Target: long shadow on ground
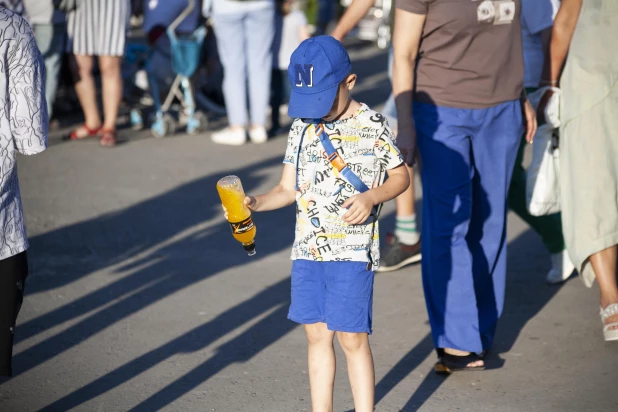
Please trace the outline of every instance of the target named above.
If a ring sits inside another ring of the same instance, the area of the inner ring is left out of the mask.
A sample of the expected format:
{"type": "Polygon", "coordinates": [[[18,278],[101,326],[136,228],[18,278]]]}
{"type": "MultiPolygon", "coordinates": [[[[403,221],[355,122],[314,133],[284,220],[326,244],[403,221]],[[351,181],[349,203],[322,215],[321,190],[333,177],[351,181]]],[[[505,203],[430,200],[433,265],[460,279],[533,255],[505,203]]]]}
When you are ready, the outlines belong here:
{"type": "MultiPolygon", "coordinates": [[[[35,266],[44,264],[50,255],[73,256],[76,263],[86,255],[89,263],[83,265],[60,262],[55,269],[64,276],[54,276],[33,282],[29,292],[45,290],[68,284],[86,275],[133,258],[133,263],[117,269],[117,273],[133,272],[65,305],[19,325],[17,339],[24,340],[56,326],[83,316],[87,316],[65,330],[32,346],[14,357],[14,367],[17,376],[68,350],[101,331],[168,296],[229,268],[247,263],[249,259],[230,235],[229,225],[224,222],[199,230],[136,259],[137,255],[193,227],[216,217],[221,218],[220,204],[215,189],[216,181],[222,176],[218,174],[205,177],[121,211],[56,230],[33,239],[30,253],[35,266]]],[[[259,258],[263,258],[291,245],[292,230],[282,233],[271,231],[259,231],[259,258]]],[[[281,163],[278,156],[237,171],[247,191],[253,191],[265,178],[260,171],[264,168],[281,163]]],[[[294,211],[292,207],[276,213],[263,213],[257,220],[266,227],[274,227],[288,221],[286,226],[293,227],[294,211]]],[[[48,265],[55,265],[53,259],[48,265]]]]}
{"type": "MultiPolygon", "coordinates": [[[[545,272],[531,271],[529,262],[536,260],[546,252],[540,245],[538,237],[534,232],[528,230],[508,244],[509,259],[505,307],[503,314],[500,320],[493,348],[486,361],[488,370],[503,367],[506,362],[498,355],[510,351],[526,324],[540,312],[545,306],[561,289],[561,285],[547,285],[544,280],[545,272]]],[[[431,335],[427,334],[407,353],[400,360],[376,385],[376,404],[386,397],[393,389],[414,371],[430,356],[435,353],[431,335]]],[[[447,378],[436,374],[432,370],[422,371],[424,379],[402,408],[401,412],[411,412],[419,410],[439,388],[447,378]]]]}

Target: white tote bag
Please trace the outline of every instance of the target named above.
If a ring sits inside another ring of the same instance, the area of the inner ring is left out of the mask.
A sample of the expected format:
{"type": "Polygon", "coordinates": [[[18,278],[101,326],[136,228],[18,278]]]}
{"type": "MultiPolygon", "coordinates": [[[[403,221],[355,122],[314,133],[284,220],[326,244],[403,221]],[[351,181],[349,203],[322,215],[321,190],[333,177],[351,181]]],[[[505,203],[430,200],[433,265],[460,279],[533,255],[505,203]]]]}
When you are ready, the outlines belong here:
{"type": "Polygon", "coordinates": [[[558,129],[555,129],[548,125],[542,125],[538,129],[533,142],[533,151],[531,164],[527,171],[526,192],[527,208],[531,215],[536,216],[546,215],[560,212],[561,208],[560,183],[559,179],[560,173],[558,139],[558,129]]]}

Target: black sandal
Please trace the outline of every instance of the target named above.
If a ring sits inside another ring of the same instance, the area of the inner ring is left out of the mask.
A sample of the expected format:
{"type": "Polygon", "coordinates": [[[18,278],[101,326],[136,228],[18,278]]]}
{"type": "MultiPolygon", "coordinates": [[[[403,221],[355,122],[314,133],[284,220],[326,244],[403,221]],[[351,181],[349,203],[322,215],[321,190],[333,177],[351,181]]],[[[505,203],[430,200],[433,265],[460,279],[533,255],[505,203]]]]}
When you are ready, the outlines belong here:
{"type": "Polygon", "coordinates": [[[471,353],[465,356],[458,356],[446,353],[444,353],[440,356],[440,360],[434,366],[436,373],[443,374],[449,374],[456,371],[471,371],[484,370],[486,365],[473,367],[469,367],[468,364],[479,361],[484,361],[484,354],[471,353]]]}

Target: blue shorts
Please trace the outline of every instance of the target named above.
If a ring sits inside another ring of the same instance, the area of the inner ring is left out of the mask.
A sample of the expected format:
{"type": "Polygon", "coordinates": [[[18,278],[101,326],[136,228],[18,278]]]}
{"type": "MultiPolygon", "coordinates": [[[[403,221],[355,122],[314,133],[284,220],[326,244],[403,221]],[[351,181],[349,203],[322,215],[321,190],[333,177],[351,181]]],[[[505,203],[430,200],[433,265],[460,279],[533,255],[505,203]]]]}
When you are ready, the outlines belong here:
{"type": "Polygon", "coordinates": [[[288,319],[301,324],[312,324],[320,322],[326,323],[329,330],[335,331],[372,334],[372,311],[374,272],[367,269],[367,262],[342,262],[336,261],[322,262],[306,260],[295,260],[292,267],[291,282],[291,302],[288,319]]]}

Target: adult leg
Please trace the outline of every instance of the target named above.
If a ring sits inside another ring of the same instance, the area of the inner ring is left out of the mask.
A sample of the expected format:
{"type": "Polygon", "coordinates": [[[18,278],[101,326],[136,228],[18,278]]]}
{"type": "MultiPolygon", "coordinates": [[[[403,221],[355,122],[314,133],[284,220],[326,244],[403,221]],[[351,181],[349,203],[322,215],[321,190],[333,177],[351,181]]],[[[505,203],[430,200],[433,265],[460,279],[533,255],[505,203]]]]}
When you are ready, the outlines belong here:
{"type": "Polygon", "coordinates": [[[272,45],[275,33],[275,14],[273,8],[269,7],[261,10],[252,12],[247,15],[244,28],[245,42],[247,46],[249,96],[251,125],[250,135],[255,143],[260,143],[266,140],[262,137],[265,137],[266,111],[269,99],[269,86],[271,81],[272,53],[272,45]]]}
{"type": "Polygon", "coordinates": [[[46,72],[45,87],[46,99],[48,108],[49,118],[52,117],[53,106],[58,86],[60,71],[62,64],[62,54],[64,45],[65,33],[65,24],[34,24],[33,29],[37,43],[45,62],[46,72]]]}
{"type": "Polygon", "coordinates": [[[87,129],[83,128],[76,130],[76,138],[83,138],[89,135],[88,130],[98,130],[101,125],[101,120],[96,101],[96,87],[94,79],[92,75],[93,63],[93,56],[81,55],[73,55],[71,59],[71,64],[75,78],[75,88],[85,119],[85,125],[87,129]]]}
{"type": "Polygon", "coordinates": [[[414,176],[415,178],[414,168],[407,166],[406,167],[410,175],[410,184],[406,191],[404,192],[395,199],[396,207],[396,218],[397,220],[395,233],[400,241],[407,245],[413,245],[417,243],[420,238],[416,226],[415,201],[415,189],[414,176]]]}
{"type": "Polygon", "coordinates": [[[305,329],[308,341],[308,358],[312,405],[313,412],[332,412],[333,408],[333,393],[336,363],[333,342],[335,332],[328,330],[326,323],[319,322],[319,323],[305,325],[305,329]]]}
{"type": "Polygon", "coordinates": [[[523,130],[523,124],[520,101],[511,101],[488,109],[475,111],[475,122],[479,125],[472,138],[473,156],[473,163],[475,170],[475,177],[473,181],[473,210],[469,233],[466,240],[472,253],[475,294],[478,311],[479,331],[481,335],[484,350],[489,350],[492,344],[497,322],[503,308],[506,277],[506,229],[507,197],[517,152],[523,130]]]}
{"type": "MultiPolygon", "coordinates": [[[[396,229],[396,235],[406,240],[402,243],[411,245],[418,241],[418,235],[416,227],[415,201],[414,172],[414,168],[406,166],[410,175],[410,186],[399,196],[395,199],[396,205],[396,215],[398,219],[398,223],[401,222],[396,229]]],[[[393,129],[397,130],[397,116],[394,96],[391,92],[384,107],[384,114],[387,118],[393,129]]],[[[388,70],[389,78],[392,83],[392,70],[393,52],[392,47],[389,50],[389,55],[388,70]]]]}
{"type": "Polygon", "coordinates": [[[472,272],[472,258],[466,239],[472,214],[472,181],[474,174],[472,165],[470,136],[466,127],[469,110],[444,108],[432,105],[418,103],[413,105],[419,148],[422,160],[423,200],[422,250],[423,258],[422,273],[424,290],[434,344],[437,349],[455,349],[466,352],[482,352],[482,345],[478,330],[478,314],[472,272]]]}
{"type": "MultiPolygon", "coordinates": [[[[276,134],[278,130],[281,126],[280,121],[280,116],[279,112],[282,104],[284,91],[282,81],[283,83],[283,74],[281,70],[277,69],[272,69],[271,87],[271,133],[276,134]]],[[[285,80],[287,81],[287,77],[285,80]]]]}
{"type": "MultiPolygon", "coordinates": [[[[410,176],[410,185],[404,192],[395,199],[396,209],[396,224],[394,234],[396,239],[385,253],[378,271],[389,271],[398,269],[412,263],[415,263],[421,260],[420,243],[420,234],[417,229],[415,207],[415,194],[414,169],[406,165],[408,171],[410,176]]],[[[394,97],[391,92],[384,106],[382,114],[386,117],[394,133],[397,134],[397,116],[394,97]]],[[[389,50],[388,72],[389,77],[392,81],[392,46],[389,50]]]]}
{"type": "Polygon", "coordinates": [[[333,0],[318,0],[318,7],[317,24],[318,34],[325,34],[329,24],[333,17],[333,0]]]}
{"type": "Polygon", "coordinates": [[[346,356],[348,367],[348,373],[353,395],[356,412],[370,412],[374,411],[375,376],[373,360],[367,333],[359,333],[337,332],[337,336],[346,356]]]}
{"type": "MultiPolygon", "coordinates": [[[[410,167],[406,166],[410,175],[410,185],[405,192],[400,195],[395,199],[396,205],[396,212],[397,224],[395,233],[404,244],[412,245],[418,242],[419,236],[416,226],[415,201],[415,192],[414,169],[410,167]]],[[[396,120],[397,115],[395,101],[393,94],[391,93],[384,108],[387,118],[394,118],[395,121],[392,127],[396,129],[397,125],[396,120]]],[[[392,68],[393,52],[391,47],[389,51],[389,67],[388,65],[389,78],[392,83],[392,68]]]]}
{"type": "MultiPolygon", "coordinates": [[[[245,17],[245,13],[215,14],[215,32],[217,39],[217,48],[222,65],[224,69],[223,90],[229,124],[233,128],[242,128],[247,125],[246,76],[246,62],[245,58],[246,50],[244,31],[245,30],[243,21],[245,17]]],[[[268,65],[269,70],[272,65],[268,65]]]]}
{"type": "Polygon", "coordinates": [[[116,123],[122,95],[121,56],[99,56],[99,66],[102,79],[104,119],[103,129],[107,131],[114,131],[116,128],[116,123]]]}
{"type": "Polygon", "coordinates": [[[26,251],[19,254],[2,260],[0,260],[0,376],[12,376],[12,370],[11,363],[15,324],[19,312],[23,301],[23,294],[24,286],[28,271],[26,251]]]}
{"type": "MultiPolygon", "coordinates": [[[[603,309],[611,304],[618,303],[617,263],[618,259],[618,246],[615,245],[590,256],[590,261],[594,270],[600,291],[600,304],[603,309]]],[[[618,322],[618,314],[609,317],[605,320],[605,324],[618,322]]],[[[617,329],[618,327],[614,327],[610,329],[617,329]]]]}

